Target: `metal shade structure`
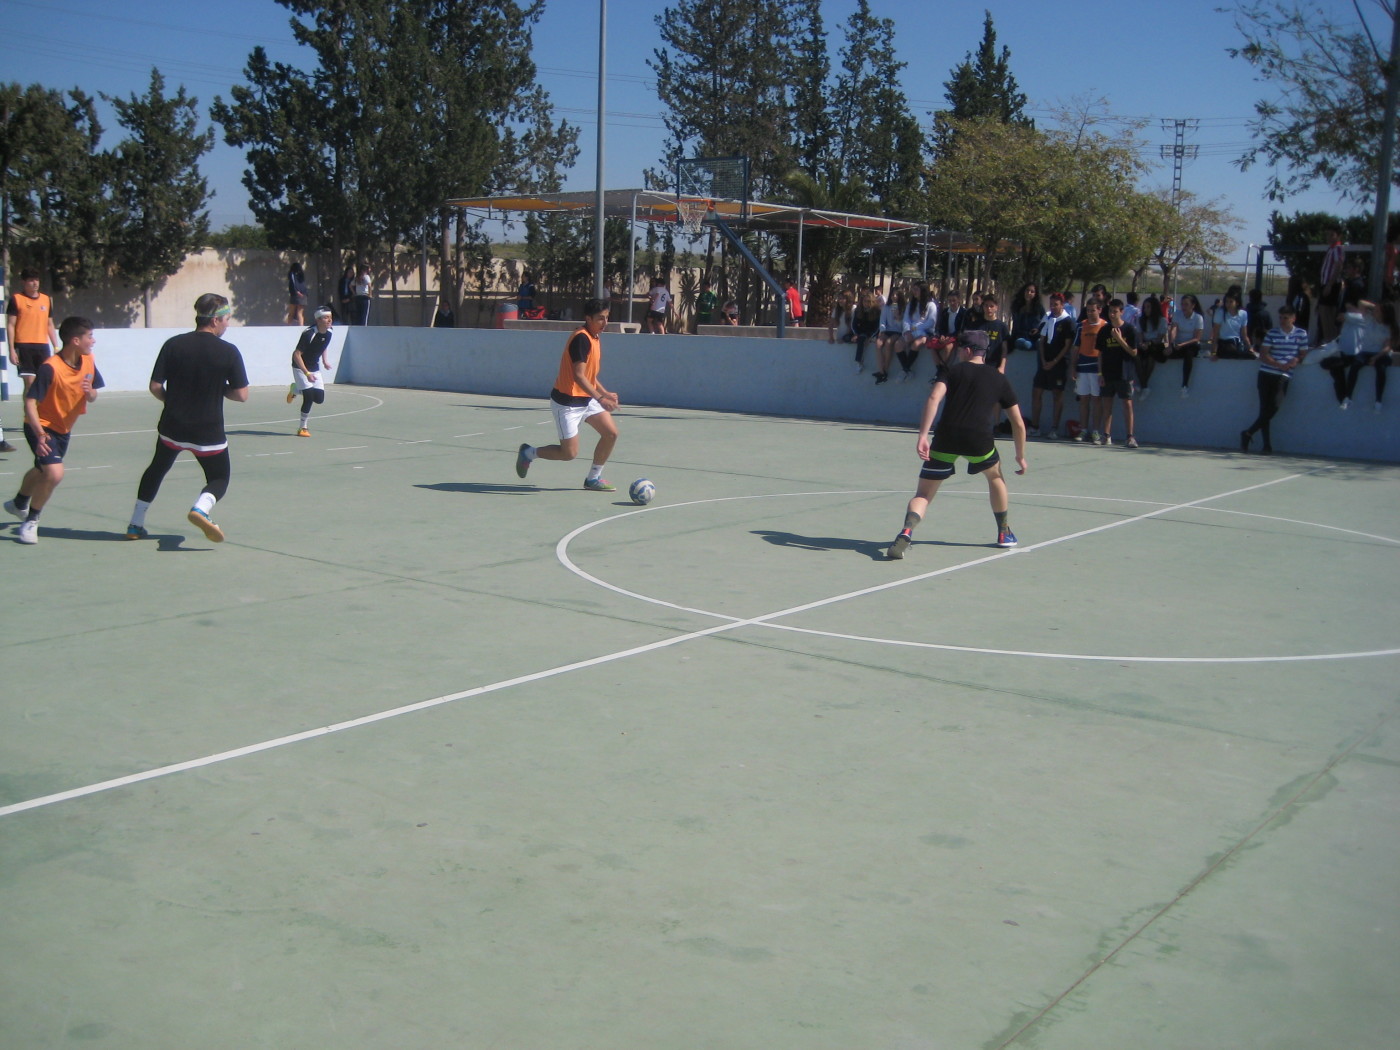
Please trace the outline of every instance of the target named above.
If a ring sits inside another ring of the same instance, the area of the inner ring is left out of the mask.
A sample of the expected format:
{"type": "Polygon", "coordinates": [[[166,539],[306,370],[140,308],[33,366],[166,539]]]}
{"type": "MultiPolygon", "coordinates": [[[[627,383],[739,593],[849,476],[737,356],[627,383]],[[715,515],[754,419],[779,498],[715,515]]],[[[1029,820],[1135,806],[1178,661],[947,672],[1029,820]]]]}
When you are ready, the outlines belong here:
{"type": "MultiPolygon", "coordinates": [[[[927,254],[932,251],[953,255],[980,253],[983,246],[968,234],[955,231],[937,231],[923,223],[881,216],[861,215],[786,204],[717,198],[711,201],[715,215],[734,228],[798,235],[798,270],[801,277],[801,238],[806,229],[838,229],[869,234],[880,248],[923,253],[925,278],[927,274],[927,254]]],[[[453,198],[444,202],[478,218],[498,221],[511,213],[525,213],[588,216],[596,215],[599,197],[593,190],[553,193],[531,193],[453,198]]],[[[680,224],[676,193],[644,189],[614,189],[602,193],[604,217],[638,222],[680,224]]],[[[997,251],[1010,253],[1020,247],[1015,242],[1003,241],[997,251]]]]}

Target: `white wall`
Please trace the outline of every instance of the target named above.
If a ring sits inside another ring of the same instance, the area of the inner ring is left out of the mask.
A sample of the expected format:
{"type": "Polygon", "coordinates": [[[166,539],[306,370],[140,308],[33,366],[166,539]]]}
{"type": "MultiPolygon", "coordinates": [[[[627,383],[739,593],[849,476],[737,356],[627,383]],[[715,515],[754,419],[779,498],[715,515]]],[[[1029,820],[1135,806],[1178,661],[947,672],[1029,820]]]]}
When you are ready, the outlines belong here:
{"type": "MultiPolygon", "coordinates": [[[[925,354],[913,383],[875,385],[869,372],[853,375],[851,346],[814,341],[693,336],[605,335],[602,379],[626,403],[915,426],[927,391],[931,367],[925,354]]],[[[546,399],[567,337],[555,332],[370,327],[337,329],[331,348],[336,382],[546,399]]],[[[1338,411],[1328,374],[1311,362],[1294,377],[1288,398],[1272,429],[1279,451],[1400,463],[1400,368],[1384,411],[1372,413],[1373,373],[1362,374],[1352,410],[1338,411]]],[[[1136,433],[1142,444],[1236,448],[1239,433],[1255,416],[1257,364],[1247,361],[1197,361],[1189,400],[1178,398],[1180,364],[1158,366],[1151,401],[1139,408],[1136,433]]],[[[99,330],[96,357],[110,390],[145,390],[154,356],[165,339],[181,330],[99,330]]],[[[231,328],[226,337],[241,349],[253,386],[274,386],[289,383],[291,354],[300,331],[293,327],[231,328]]],[[[1013,354],[1008,372],[1024,403],[1028,401],[1033,363],[1029,354],[1013,354]]],[[[1070,404],[1064,418],[1077,415],[1070,404]]]]}
{"type": "MultiPolygon", "coordinates": [[[[604,337],[601,379],[627,403],[916,426],[932,372],[927,355],[921,357],[915,382],[874,385],[869,365],[863,375],[853,375],[853,347],[802,340],[635,335],[604,337]]],[[[510,331],[352,328],[337,381],[370,385],[451,390],[508,396],[547,397],[566,340],[557,333],[510,331]]],[[[1274,444],[1279,451],[1400,463],[1400,368],[1384,411],[1373,413],[1373,373],[1362,374],[1351,411],[1338,411],[1329,375],[1311,361],[1296,375],[1284,407],[1273,423],[1274,444]]],[[[1197,361],[1188,400],[1179,399],[1180,365],[1175,361],[1158,367],[1150,401],[1139,407],[1136,435],[1142,444],[1237,448],[1239,432],[1255,418],[1257,366],[1253,361],[1197,361]]],[[[1028,353],[1013,354],[1007,373],[1028,409],[1033,360],[1028,353]]],[[[1067,403],[1064,419],[1077,417],[1072,401],[1067,403]]],[[[1114,426],[1120,440],[1124,435],[1121,419],[1114,426]]]]}

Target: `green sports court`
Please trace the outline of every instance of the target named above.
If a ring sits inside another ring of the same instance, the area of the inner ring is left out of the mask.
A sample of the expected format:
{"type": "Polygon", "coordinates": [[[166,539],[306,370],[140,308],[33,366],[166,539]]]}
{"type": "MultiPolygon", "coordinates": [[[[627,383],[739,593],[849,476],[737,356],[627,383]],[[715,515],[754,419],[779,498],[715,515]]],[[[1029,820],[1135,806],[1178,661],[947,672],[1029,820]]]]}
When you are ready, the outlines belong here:
{"type": "MultiPolygon", "coordinates": [[[[216,515],[229,540],[214,546],[184,520],[202,477],[189,456],[170,472],[139,543],[122,538],[159,409],[145,393],[105,393],[81,422],[34,548],[0,537],[6,600],[0,735],[0,1047],[136,1048],[830,1050],[1392,1048],[1400,1024],[1400,630],[1400,466],[1316,458],[1033,443],[1027,476],[1009,476],[1017,550],[997,551],[984,481],[961,473],[943,487],[904,561],[884,560],[917,474],[912,428],[624,405],[608,496],[580,490],[587,457],[514,476],[515,447],[554,439],[545,400],[337,385],[301,440],[281,387],[256,387],[248,404],[227,406],[234,480],[216,515]],[[647,508],[627,501],[626,483],[646,476],[659,490],[647,508]]],[[[0,485],[8,498],[27,459],[0,459],[0,485]]]]}

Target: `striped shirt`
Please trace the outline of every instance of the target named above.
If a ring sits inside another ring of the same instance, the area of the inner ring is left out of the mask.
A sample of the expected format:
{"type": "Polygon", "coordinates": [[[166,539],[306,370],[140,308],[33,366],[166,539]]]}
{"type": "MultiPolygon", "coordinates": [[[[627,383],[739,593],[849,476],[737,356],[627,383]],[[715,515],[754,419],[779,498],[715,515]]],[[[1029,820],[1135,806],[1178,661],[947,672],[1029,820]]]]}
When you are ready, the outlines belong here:
{"type": "Polygon", "coordinates": [[[1287,334],[1280,328],[1273,328],[1265,335],[1261,350],[1278,365],[1266,364],[1261,357],[1260,372],[1288,377],[1290,373],[1279,366],[1291,364],[1308,349],[1308,333],[1300,327],[1294,326],[1287,334]]]}

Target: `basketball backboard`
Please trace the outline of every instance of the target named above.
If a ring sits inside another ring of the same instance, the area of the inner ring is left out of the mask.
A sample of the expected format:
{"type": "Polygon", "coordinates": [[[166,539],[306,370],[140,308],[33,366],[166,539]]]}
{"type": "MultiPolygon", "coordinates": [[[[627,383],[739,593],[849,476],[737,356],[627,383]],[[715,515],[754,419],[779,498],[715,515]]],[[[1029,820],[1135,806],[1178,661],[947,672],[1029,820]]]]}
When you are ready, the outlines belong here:
{"type": "Polygon", "coordinates": [[[679,196],[738,202],[738,217],[741,221],[748,217],[749,191],[749,161],[747,157],[734,157],[684,159],[677,163],[676,191],[679,196]]]}

